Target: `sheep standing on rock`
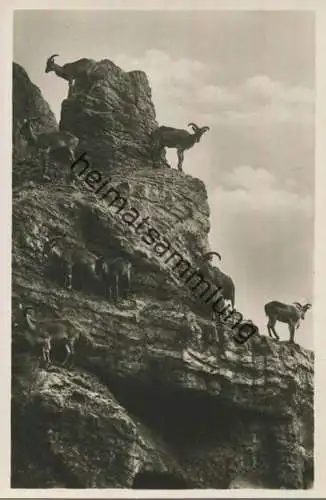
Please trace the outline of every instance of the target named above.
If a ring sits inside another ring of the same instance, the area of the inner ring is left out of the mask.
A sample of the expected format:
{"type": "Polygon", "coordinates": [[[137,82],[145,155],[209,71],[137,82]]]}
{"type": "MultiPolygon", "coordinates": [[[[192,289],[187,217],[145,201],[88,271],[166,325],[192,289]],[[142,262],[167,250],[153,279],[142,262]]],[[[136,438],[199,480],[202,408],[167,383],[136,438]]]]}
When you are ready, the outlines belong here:
{"type": "Polygon", "coordinates": [[[126,260],[122,257],[119,257],[113,260],[106,259],[102,256],[97,259],[95,267],[95,271],[104,286],[104,293],[107,298],[117,300],[121,296],[123,296],[131,290],[131,279],[132,265],[130,261],[126,260]]]}
{"type": "Polygon", "coordinates": [[[53,276],[58,283],[69,290],[73,289],[72,288],[72,260],[70,252],[65,251],[65,249],[58,246],[58,242],[63,239],[60,237],[56,237],[52,239],[46,238],[44,245],[43,252],[43,260],[47,267],[50,273],[51,277],[53,276]]]}
{"type": "Polygon", "coordinates": [[[177,150],[178,162],[178,168],[181,172],[183,169],[184,151],[193,147],[195,143],[199,142],[204,133],[209,130],[209,126],[199,127],[195,123],[190,123],[187,125],[192,127],[194,134],[190,134],[187,130],[164,126],[161,126],[152,133],[152,146],[156,156],[160,158],[162,151],[165,147],[169,148],[173,148],[177,150]]]}
{"type": "Polygon", "coordinates": [[[90,61],[86,58],[83,58],[71,63],[67,63],[62,66],[58,65],[54,60],[59,54],[54,54],[47,59],[45,72],[48,73],[53,71],[57,76],[63,79],[68,82],[69,87],[68,94],[68,99],[72,94],[75,80],[80,76],[87,71],[88,66],[90,61]]]}
{"type": "Polygon", "coordinates": [[[235,288],[234,283],[231,277],[224,273],[216,266],[212,266],[213,255],[217,256],[221,260],[220,254],[214,251],[205,253],[202,259],[202,263],[211,269],[211,273],[213,274],[214,284],[222,289],[222,294],[225,301],[229,300],[234,310],[235,303],[235,288]]]}
{"type": "Polygon", "coordinates": [[[111,283],[112,279],[110,266],[105,257],[101,256],[96,260],[95,267],[95,272],[98,277],[100,281],[101,291],[107,299],[111,299],[112,291],[111,283]]]}
{"type": "Polygon", "coordinates": [[[68,131],[54,131],[47,133],[36,134],[32,126],[32,122],[39,121],[39,117],[29,117],[24,119],[20,130],[21,132],[32,147],[44,157],[43,174],[43,178],[47,177],[48,165],[53,162],[56,166],[63,165],[71,165],[75,160],[75,151],[79,143],[79,139],[68,131]]]}
{"type": "Polygon", "coordinates": [[[37,320],[34,315],[32,307],[26,307],[19,303],[19,310],[21,311],[27,327],[35,335],[34,340],[35,344],[39,344],[41,347],[43,361],[48,364],[52,362],[50,354],[54,344],[63,346],[65,351],[66,356],[62,364],[65,365],[69,359],[72,360],[75,352],[75,344],[79,337],[79,333],[76,332],[69,321],[58,319],[43,319],[37,320]]]}
{"type": "Polygon", "coordinates": [[[126,296],[131,290],[132,269],[132,265],[130,261],[126,260],[122,257],[118,257],[112,262],[111,267],[113,275],[113,279],[114,293],[117,298],[121,295],[126,296]]]}
{"type": "Polygon", "coordinates": [[[275,325],[277,321],[282,322],[287,324],[289,329],[290,335],[289,343],[294,343],[295,330],[299,328],[300,324],[300,321],[304,319],[306,312],[313,306],[309,303],[302,305],[296,301],[290,305],[277,301],[272,301],[264,305],[265,314],[266,314],[268,318],[267,328],[270,337],[273,337],[272,333],[276,339],[279,340],[279,336],[275,329],[275,325]]]}
{"type": "Polygon", "coordinates": [[[44,261],[47,265],[51,275],[65,287],[69,290],[73,288],[77,290],[83,290],[90,291],[95,286],[97,279],[95,268],[96,264],[95,257],[90,254],[86,249],[72,247],[65,242],[64,237],[58,236],[50,240],[47,238],[44,245],[43,256],[44,261]],[[61,241],[61,245],[57,244],[61,241]]]}

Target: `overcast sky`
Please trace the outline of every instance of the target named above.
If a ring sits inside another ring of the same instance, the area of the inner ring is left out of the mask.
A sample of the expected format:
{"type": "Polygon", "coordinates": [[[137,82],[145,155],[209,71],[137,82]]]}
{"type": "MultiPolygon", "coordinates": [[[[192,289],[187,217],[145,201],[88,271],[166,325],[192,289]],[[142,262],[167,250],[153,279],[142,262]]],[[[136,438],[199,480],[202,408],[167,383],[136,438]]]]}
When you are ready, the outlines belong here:
{"type": "MultiPolygon", "coordinates": [[[[67,84],[52,73],[44,74],[46,58],[59,52],[58,63],[70,62],[85,56],[97,60],[108,58],[125,70],[140,69],[146,72],[150,81],[159,124],[183,127],[190,121],[211,127],[200,143],[185,154],[184,171],[206,182],[211,209],[211,246],[222,254],[221,268],[232,276],[236,285],[236,307],[266,332],[263,306],[269,299],[287,302],[313,300],[314,142],[314,15],[306,12],[157,11],[17,11],[15,15],[14,60],[24,66],[33,82],[40,87],[44,96],[59,119],[61,102],[67,94],[67,84]]],[[[309,348],[313,347],[312,313],[308,313],[307,318],[296,336],[298,342],[309,348]]],[[[286,327],[280,324],[277,328],[284,340],[288,337],[286,327]]],[[[167,158],[176,166],[176,154],[170,151],[167,158]]]]}

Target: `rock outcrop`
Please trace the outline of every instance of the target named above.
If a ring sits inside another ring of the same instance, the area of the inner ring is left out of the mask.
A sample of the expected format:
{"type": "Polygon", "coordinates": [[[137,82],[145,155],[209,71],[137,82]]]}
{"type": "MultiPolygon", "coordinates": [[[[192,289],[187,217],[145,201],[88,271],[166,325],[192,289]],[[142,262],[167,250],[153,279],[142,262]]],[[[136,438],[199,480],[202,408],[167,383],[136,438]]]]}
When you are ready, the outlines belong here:
{"type": "MultiPolygon", "coordinates": [[[[44,132],[57,128],[53,114],[21,67],[14,65],[13,260],[13,309],[12,488],[241,488],[308,488],[313,483],[313,353],[295,345],[275,341],[259,334],[241,345],[233,341],[231,325],[225,323],[219,334],[225,345],[225,357],[212,335],[214,331],[211,316],[169,266],[142,239],[123,212],[98,196],[83,179],[61,170],[53,182],[40,183],[28,159],[24,160],[27,146],[20,137],[18,124],[27,116],[38,115],[44,132]],[[132,291],[125,297],[111,302],[99,292],[95,282],[86,282],[67,290],[48,274],[42,255],[45,237],[63,234],[70,247],[83,251],[91,260],[100,255],[121,256],[132,263],[132,291]],[[36,343],[22,326],[18,305],[19,301],[32,306],[41,317],[59,317],[68,320],[80,334],[73,368],[60,366],[60,351],[55,353],[55,363],[46,369],[40,361],[36,343]],[[202,336],[190,335],[188,317],[196,321],[202,336]]],[[[195,265],[202,253],[208,251],[209,215],[206,188],[201,181],[169,167],[164,160],[154,165],[151,157],[150,134],[157,126],[149,83],[143,71],[126,73],[109,61],[90,61],[69,97],[63,101],[60,128],[73,133],[80,139],[78,154],[87,152],[89,164],[128,198],[128,211],[138,212],[142,220],[148,217],[153,227],[185,258],[195,265]]]]}
{"type": "Polygon", "coordinates": [[[12,132],[13,144],[13,185],[16,186],[24,180],[36,179],[39,178],[41,169],[43,168],[42,161],[34,147],[28,142],[22,131],[23,119],[29,117],[37,117],[36,126],[36,134],[49,133],[58,130],[58,125],[54,114],[51,110],[48,104],[44,99],[39,88],[31,82],[25,70],[19,65],[13,62],[13,128],[12,132]]]}
{"type": "Polygon", "coordinates": [[[71,132],[81,139],[80,150],[86,151],[96,166],[105,169],[106,172],[124,167],[152,167],[152,157],[150,143],[150,134],[157,126],[155,118],[155,110],[151,97],[151,90],[145,73],[141,71],[125,72],[109,60],[97,62],[90,60],[88,67],[76,82],[71,96],[63,101],[60,125],[62,129],[71,132]]]}

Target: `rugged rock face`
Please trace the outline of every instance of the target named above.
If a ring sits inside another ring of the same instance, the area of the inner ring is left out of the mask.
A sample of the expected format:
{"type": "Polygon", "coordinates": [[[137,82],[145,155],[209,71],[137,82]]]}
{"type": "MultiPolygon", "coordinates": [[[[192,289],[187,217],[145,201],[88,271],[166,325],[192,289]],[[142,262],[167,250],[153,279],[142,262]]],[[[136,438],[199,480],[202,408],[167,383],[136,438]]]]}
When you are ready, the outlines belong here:
{"type": "Polygon", "coordinates": [[[16,185],[25,179],[38,178],[40,173],[40,159],[37,154],[33,145],[29,144],[24,135],[22,129],[23,119],[29,117],[37,117],[36,130],[36,134],[51,132],[57,130],[58,126],[55,117],[48,104],[43,98],[40,89],[31,82],[26,72],[20,65],[13,63],[13,167],[13,184],[16,185]]]}
{"type": "Polygon", "coordinates": [[[170,245],[194,265],[208,248],[209,210],[205,186],[201,181],[167,166],[164,160],[154,165],[151,157],[150,134],[157,126],[150,88],[145,73],[139,72],[125,73],[109,61],[88,61],[70,96],[63,102],[60,127],[77,135],[81,141],[78,153],[87,152],[89,164],[129,200],[123,211],[98,196],[84,179],[64,170],[57,172],[54,180],[41,184],[36,175],[27,180],[32,168],[19,135],[18,124],[27,116],[38,115],[45,132],[56,128],[55,117],[21,67],[14,65],[14,132],[13,253],[13,272],[12,487],[19,488],[195,488],[308,488],[313,483],[313,353],[300,347],[276,342],[264,336],[255,336],[242,346],[234,341],[230,324],[226,321],[219,329],[219,343],[211,336],[214,332],[211,313],[201,306],[184,282],[142,238],[130,221],[137,211],[141,220],[149,216],[151,224],[170,245]],[[54,274],[50,275],[42,257],[45,237],[64,234],[67,246],[82,252],[91,262],[98,255],[121,256],[132,264],[132,288],[128,295],[116,301],[106,299],[97,279],[80,271],[72,290],[65,289],[54,274]],[[40,318],[61,318],[69,321],[80,334],[73,368],[61,366],[62,354],[58,345],[54,353],[54,364],[46,369],[40,360],[36,339],[23,326],[18,306],[19,301],[33,307],[40,318]],[[188,319],[195,320],[202,336],[191,334],[188,319]],[[15,158],[19,152],[21,164],[16,165],[15,158]],[[226,344],[224,357],[221,340],[226,344]]]}
{"type": "Polygon", "coordinates": [[[96,166],[104,168],[106,172],[122,167],[147,167],[151,160],[150,134],[157,126],[155,119],[155,110],[151,98],[151,90],[145,73],[141,71],[125,72],[108,59],[97,62],[90,60],[83,60],[84,69],[76,82],[73,92],[62,104],[61,125],[62,129],[73,133],[81,139],[80,150],[87,152],[96,166]]]}

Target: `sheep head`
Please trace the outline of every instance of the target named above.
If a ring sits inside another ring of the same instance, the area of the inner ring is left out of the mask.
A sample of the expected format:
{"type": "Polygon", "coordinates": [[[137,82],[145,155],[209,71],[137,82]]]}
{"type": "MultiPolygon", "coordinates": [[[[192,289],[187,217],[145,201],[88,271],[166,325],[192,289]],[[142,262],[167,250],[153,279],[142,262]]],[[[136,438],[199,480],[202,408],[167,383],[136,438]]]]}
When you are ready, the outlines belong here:
{"type": "Polygon", "coordinates": [[[199,127],[195,124],[196,123],[190,122],[188,125],[188,127],[192,127],[193,131],[196,132],[201,128],[199,127]]]}
{"type": "Polygon", "coordinates": [[[60,55],[58,54],[54,54],[47,59],[47,60],[45,72],[47,73],[51,71],[53,71],[54,59],[56,57],[60,55]]]}
{"type": "Polygon", "coordinates": [[[293,302],[293,304],[297,306],[301,309],[304,307],[298,302],[293,302]]]}
{"type": "Polygon", "coordinates": [[[192,122],[191,122],[187,125],[190,126],[191,126],[194,132],[194,134],[196,137],[196,142],[200,142],[199,141],[204,133],[209,130],[210,130],[210,127],[206,126],[200,127],[194,123],[192,122]]]}
{"type": "Polygon", "coordinates": [[[221,256],[218,252],[214,251],[210,251],[212,252],[208,252],[203,255],[203,259],[206,260],[211,260],[214,255],[218,257],[221,262],[221,259],[222,261],[221,256]]]}
{"type": "Polygon", "coordinates": [[[300,303],[296,302],[292,303],[300,310],[300,316],[302,320],[303,318],[304,320],[306,312],[313,306],[309,303],[305,304],[306,305],[301,305],[300,303]]]}

